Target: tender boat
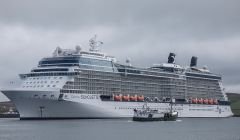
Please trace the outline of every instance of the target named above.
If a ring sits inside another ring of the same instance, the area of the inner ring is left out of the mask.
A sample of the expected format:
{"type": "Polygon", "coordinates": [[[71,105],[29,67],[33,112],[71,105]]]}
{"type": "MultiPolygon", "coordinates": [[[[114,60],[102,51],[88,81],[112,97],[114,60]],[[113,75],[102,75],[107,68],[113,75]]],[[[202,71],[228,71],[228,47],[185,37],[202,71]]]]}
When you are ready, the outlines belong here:
{"type": "Polygon", "coordinates": [[[143,108],[138,110],[139,109],[134,109],[134,112],[133,121],[176,121],[176,120],[178,116],[178,112],[174,111],[172,111],[172,106],[171,109],[169,112],[160,112],[157,110],[150,109],[146,104],[142,106],[144,107],[143,108]]]}

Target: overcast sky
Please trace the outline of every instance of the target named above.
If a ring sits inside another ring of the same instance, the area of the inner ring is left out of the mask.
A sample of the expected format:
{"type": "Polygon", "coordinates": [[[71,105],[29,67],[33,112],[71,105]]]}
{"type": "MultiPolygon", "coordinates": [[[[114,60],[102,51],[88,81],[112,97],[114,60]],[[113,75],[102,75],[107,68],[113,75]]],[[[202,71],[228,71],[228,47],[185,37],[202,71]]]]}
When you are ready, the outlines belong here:
{"type": "Polygon", "coordinates": [[[37,66],[38,61],[43,57],[50,56],[57,46],[64,48],[75,48],[75,45],[81,45],[83,49],[88,50],[88,41],[94,34],[98,34],[98,39],[104,42],[101,50],[108,54],[113,55],[120,61],[124,63],[126,58],[130,58],[133,66],[147,67],[157,63],[167,62],[168,52],[174,52],[177,54],[176,59],[176,64],[189,65],[190,59],[192,55],[198,56],[198,66],[201,67],[205,65],[213,72],[223,75],[223,83],[227,91],[234,92],[240,92],[240,0],[168,0],[164,1],[158,0],[120,0],[116,1],[112,0],[57,0],[0,0],[0,49],[0,87],[4,87],[20,73],[25,73],[29,72],[31,68],[37,66]]]}

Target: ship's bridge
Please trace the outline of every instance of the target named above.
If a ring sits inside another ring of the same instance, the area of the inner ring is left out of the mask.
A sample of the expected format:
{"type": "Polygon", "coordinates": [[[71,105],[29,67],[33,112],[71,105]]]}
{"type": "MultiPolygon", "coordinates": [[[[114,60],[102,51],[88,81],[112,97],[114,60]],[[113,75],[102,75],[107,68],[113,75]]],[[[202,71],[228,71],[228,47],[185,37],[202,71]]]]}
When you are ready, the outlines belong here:
{"type": "MultiPolygon", "coordinates": [[[[67,49],[63,49],[59,47],[57,47],[53,54],[53,56],[44,58],[39,62],[38,67],[39,68],[49,68],[49,71],[51,71],[50,68],[55,67],[64,67],[68,68],[71,67],[75,67],[83,69],[97,70],[102,71],[112,72],[116,71],[116,67],[112,64],[116,62],[116,58],[112,56],[109,56],[104,53],[100,52],[99,46],[104,43],[97,41],[96,40],[96,36],[93,37],[93,38],[89,40],[89,44],[90,48],[89,51],[82,51],[81,47],[80,46],[76,46],[75,50],[67,49]]],[[[32,72],[44,71],[42,70],[36,70],[32,72]]]]}
{"type": "Polygon", "coordinates": [[[38,66],[40,67],[55,66],[79,66],[79,57],[71,57],[67,56],[69,57],[54,57],[44,58],[40,61],[38,66]]]}
{"type": "MultiPolygon", "coordinates": [[[[115,68],[112,61],[105,59],[95,58],[84,56],[74,56],[70,57],[69,56],[65,57],[55,57],[43,58],[39,63],[38,68],[40,69],[36,69],[32,72],[47,71],[51,71],[52,67],[61,67],[63,70],[65,66],[67,68],[70,67],[76,67],[84,69],[91,69],[104,71],[108,71],[113,72],[115,68]],[[42,68],[45,68],[43,71],[42,68]]],[[[52,71],[56,71],[55,69],[52,71]]],[[[60,70],[59,68],[58,70],[60,70]]]]}

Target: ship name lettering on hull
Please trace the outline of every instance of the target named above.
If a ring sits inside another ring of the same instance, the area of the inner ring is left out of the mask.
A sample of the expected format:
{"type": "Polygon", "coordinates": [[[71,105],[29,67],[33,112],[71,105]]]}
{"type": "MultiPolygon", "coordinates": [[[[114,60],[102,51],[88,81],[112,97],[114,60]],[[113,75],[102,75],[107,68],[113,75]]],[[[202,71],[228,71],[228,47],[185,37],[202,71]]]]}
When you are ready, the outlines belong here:
{"type": "Polygon", "coordinates": [[[96,95],[81,95],[81,99],[98,99],[98,96],[96,95]]]}

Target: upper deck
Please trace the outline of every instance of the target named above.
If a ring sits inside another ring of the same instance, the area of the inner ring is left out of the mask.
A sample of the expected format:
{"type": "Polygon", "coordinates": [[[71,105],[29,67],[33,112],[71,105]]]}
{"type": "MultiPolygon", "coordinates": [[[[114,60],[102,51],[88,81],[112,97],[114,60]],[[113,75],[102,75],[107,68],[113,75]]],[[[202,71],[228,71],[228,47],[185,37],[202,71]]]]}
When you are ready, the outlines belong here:
{"type": "Polygon", "coordinates": [[[100,52],[99,46],[103,44],[102,42],[96,40],[96,35],[94,38],[90,39],[89,44],[90,48],[89,51],[83,51],[80,46],[76,46],[75,50],[66,49],[62,49],[58,46],[51,57],[46,57],[40,60],[37,68],[33,68],[28,76],[36,76],[40,74],[43,75],[49,73],[51,73],[47,75],[52,75],[52,73],[63,73],[70,72],[69,68],[73,67],[82,69],[89,70],[108,72],[127,74],[134,75],[141,75],[162,76],[176,78],[183,78],[187,77],[211,79],[217,80],[221,80],[221,76],[214,74],[210,72],[206,68],[202,69],[197,68],[195,62],[191,62],[191,67],[185,67],[175,64],[175,53],[170,53],[167,63],[158,64],[148,68],[140,68],[131,66],[130,62],[128,60],[126,64],[122,64],[118,63],[115,57],[107,55],[104,53],[100,52]]]}

